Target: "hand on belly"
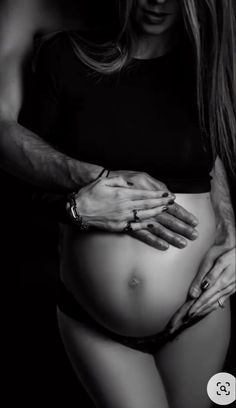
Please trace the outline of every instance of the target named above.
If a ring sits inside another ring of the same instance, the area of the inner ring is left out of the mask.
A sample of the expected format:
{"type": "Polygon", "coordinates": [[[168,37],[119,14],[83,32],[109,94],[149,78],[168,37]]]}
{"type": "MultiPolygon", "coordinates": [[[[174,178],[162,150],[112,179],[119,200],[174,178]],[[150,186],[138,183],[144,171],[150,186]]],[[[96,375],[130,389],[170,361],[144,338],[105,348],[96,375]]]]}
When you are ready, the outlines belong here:
{"type": "Polygon", "coordinates": [[[90,314],[97,321],[109,329],[123,335],[138,336],[152,335],[163,330],[168,321],[177,309],[185,300],[191,282],[196,273],[202,257],[212,243],[215,229],[214,216],[210,208],[206,208],[203,215],[206,219],[200,228],[200,239],[190,243],[186,248],[182,249],[171,247],[165,252],[159,251],[125,234],[114,234],[103,232],[89,233],[78,233],[74,230],[66,229],[64,236],[61,270],[63,279],[67,287],[74,295],[77,300],[90,314]]]}

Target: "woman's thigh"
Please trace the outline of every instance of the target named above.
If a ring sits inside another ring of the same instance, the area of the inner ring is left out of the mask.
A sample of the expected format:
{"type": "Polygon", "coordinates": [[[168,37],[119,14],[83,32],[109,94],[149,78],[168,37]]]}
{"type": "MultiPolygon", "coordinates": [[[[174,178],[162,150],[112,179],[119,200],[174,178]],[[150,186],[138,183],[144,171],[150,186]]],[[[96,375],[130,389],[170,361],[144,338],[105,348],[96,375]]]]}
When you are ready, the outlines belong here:
{"type": "Polygon", "coordinates": [[[230,307],[227,303],[224,309],[220,308],[206,317],[198,323],[182,332],[175,340],[167,344],[155,357],[157,366],[164,383],[169,403],[170,408],[207,408],[211,405],[210,400],[207,395],[207,384],[211,376],[222,370],[230,339],[230,307]]]}
{"type": "Polygon", "coordinates": [[[88,326],[74,320],[70,318],[58,310],[58,315],[59,327],[66,351],[78,377],[88,392],[97,407],[106,408],[168,408],[167,400],[161,378],[158,372],[153,356],[130,348],[112,340],[88,326]]]}

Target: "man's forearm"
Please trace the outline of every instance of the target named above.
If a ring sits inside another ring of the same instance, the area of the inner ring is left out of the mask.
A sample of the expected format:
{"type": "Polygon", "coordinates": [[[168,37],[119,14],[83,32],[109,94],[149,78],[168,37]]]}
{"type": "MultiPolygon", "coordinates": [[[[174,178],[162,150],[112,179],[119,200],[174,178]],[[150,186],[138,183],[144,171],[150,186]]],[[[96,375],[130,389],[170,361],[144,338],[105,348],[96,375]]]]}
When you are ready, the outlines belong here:
{"type": "Polygon", "coordinates": [[[212,183],[212,189],[211,193],[212,201],[215,211],[217,223],[217,227],[220,229],[227,230],[227,235],[235,238],[235,220],[234,211],[232,205],[230,191],[226,172],[223,165],[222,161],[217,157],[215,164],[214,170],[212,176],[213,176],[212,183]]]}
{"type": "Polygon", "coordinates": [[[55,149],[34,133],[18,124],[16,121],[0,120],[0,163],[2,168],[6,171],[32,184],[51,190],[73,190],[83,186],[94,180],[101,170],[100,166],[88,163],[78,161],[63,154],[55,149]]]}

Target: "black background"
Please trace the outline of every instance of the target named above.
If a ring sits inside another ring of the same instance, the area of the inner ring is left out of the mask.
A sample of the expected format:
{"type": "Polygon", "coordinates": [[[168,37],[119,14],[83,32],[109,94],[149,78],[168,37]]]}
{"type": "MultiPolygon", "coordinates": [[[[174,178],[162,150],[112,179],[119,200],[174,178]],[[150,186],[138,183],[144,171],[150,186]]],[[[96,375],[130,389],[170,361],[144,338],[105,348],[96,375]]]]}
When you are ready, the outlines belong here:
{"type": "MultiPolygon", "coordinates": [[[[34,212],[30,204],[29,189],[23,182],[1,172],[0,176],[1,188],[0,214],[1,220],[1,250],[3,286],[3,296],[7,318],[2,331],[7,344],[3,351],[6,362],[6,375],[9,379],[10,389],[8,393],[8,401],[12,398],[16,398],[18,404],[22,403],[26,407],[33,407],[44,404],[53,406],[64,405],[68,408],[76,406],[93,407],[83,389],[79,384],[71,367],[63,348],[58,331],[56,317],[56,283],[58,279],[57,238],[57,225],[34,212]]],[[[111,20],[107,18],[107,9],[101,7],[101,2],[90,1],[80,4],[80,12],[83,17],[82,20],[90,19],[95,24],[110,24],[111,20]]],[[[225,370],[235,375],[235,367],[233,363],[235,356],[235,327],[234,325],[230,348],[226,363],[225,370]]],[[[233,307],[233,317],[235,317],[235,297],[232,301],[233,307]]],[[[62,5],[66,9],[68,2],[60,0],[62,5]]],[[[102,0],[106,7],[112,2],[102,0]]],[[[236,208],[235,193],[233,197],[234,208],[236,208]]],[[[233,184],[231,180],[231,191],[233,195],[233,184]]]]}

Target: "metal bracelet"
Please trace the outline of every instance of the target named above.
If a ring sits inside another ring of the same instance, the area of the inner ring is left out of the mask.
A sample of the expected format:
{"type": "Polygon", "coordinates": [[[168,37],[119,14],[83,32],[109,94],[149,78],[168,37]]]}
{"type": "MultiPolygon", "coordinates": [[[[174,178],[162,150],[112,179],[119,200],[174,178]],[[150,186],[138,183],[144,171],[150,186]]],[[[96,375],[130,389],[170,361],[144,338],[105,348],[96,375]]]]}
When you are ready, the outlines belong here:
{"type": "Polygon", "coordinates": [[[70,217],[73,221],[78,226],[80,230],[85,231],[87,231],[89,228],[89,224],[85,222],[80,214],[78,213],[76,205],[76,199],[75,197],[77,193],[75,192],[71,194],[70,194],[68,198],[69,206],[69,215],[70,217]]]}

